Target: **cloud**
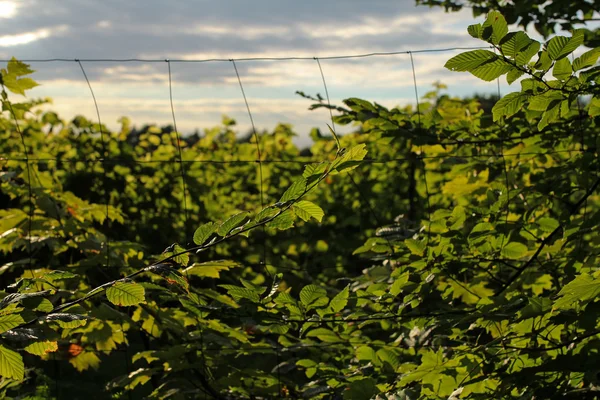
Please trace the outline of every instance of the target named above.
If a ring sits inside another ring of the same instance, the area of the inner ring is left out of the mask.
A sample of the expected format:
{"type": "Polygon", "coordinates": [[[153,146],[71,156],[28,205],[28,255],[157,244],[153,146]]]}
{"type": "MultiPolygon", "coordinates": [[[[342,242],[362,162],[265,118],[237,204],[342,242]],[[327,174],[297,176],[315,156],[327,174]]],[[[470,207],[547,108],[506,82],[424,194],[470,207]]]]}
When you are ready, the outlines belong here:
{"type": "Polygon", "coordinates": [[[17,34],[0,36],[0,47],[7,47],[23,45],[43,39],[48,38],[57,34],[65,33],[69,28],[65,25],[61,25],[55,27],[38,29],[34,31],[21,33],[17,34]]]}
{"type": "MultiPolygon", "coordinates": [[[[157,62],[81,61],[85,71],[93,86],[104,120],[114,124],[121,115],[130,115],[138,125],[147,122],[168,123],[171,119],[168,98],[168,69],[170,65],[178,125],[183,132],[218,123],[222,113],[238,118],[245,130],[249,123],[234,68],[229,59],[234,58],[258,126],[272,128],[278,120],[292,123],[306,135],[308,128],[326,119],[327,115],[305,110],[310,103],[294,94],[296,90],[325,94],[315,57],[319,57],[332,100],[339,103],[343,98],[355,96],[390,105],[412,103],[414,92],[411,61],[409,54],[338,60],[326,58],[330,56],[480,45],[464,32],[472,19],[469,11],[447,14],[441,10],[415,6],[411,1],[407,1],[309,0],[301,2],[276,2],[269,0],[216,2],[205,0],[183,0],[167,2],[160,0],[104,0],[20,0],[17,7],[9,8],[0,26],[0,57],[26,59],[61,58],[69,59],[150,58],[157,62]],[[238,58],[306,57],[307,60],[283,61],[243,61],[238,58]],[[223,62],[190,62],[222,58],[223,62]],[[165,63],[166,58],[187,61],[165,63]]],[[[37,71],[33,78],[43,84],[32,91],[31,96],[49,96],[55,99],[54,107],[67,117],[82,113],[93,119],[95,111],[79,65],[73,61],[31,64],[37,71]]],[[[436,79],[452,84],[451,89],[463,93],[487,86],[466,74],[450,73],[442,67],[453,52],[413,53],[418,93],[425,93],[436,79]]]]}

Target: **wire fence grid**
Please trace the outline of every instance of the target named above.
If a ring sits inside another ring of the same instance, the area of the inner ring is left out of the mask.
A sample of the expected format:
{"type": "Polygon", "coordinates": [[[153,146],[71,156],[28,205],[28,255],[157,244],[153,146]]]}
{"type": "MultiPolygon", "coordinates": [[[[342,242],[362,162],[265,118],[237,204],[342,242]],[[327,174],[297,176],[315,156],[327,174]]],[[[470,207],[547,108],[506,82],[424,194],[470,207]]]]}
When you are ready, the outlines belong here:
{"type": "MultiPolygon", "coordinates": [[[[155,164],[171,164],[177,167],[183,195],[180,207],[185,219],[184,243],[190,238],[193,228],[189,223],[188,181],[187,167],[192,164],[222,164],[228,166],[242,164],[258,164],[259,197],[261,209],[265,206],[263,179],[263,164],[304,164],[325,162],[301,156],[291,159],[277,159],[263,158],[262,150],[251,107],[252,100],[248,98],[244,89],[243,77],[239,72],[236,63],[251,61],[271,62],[301,60],[314,60],[321,78],[332,129],[336,128],[325,71],[320,61],[344,59],[380,57],[404,54],[409,55],[417,110],[420,102],[414,58],[417,54],[463,50],[486,49],[491,47],[454,47],[450,48],[391,52],[376,52],[364,54],[311,57],[269,57],[190,59],[143,59],[139,58],[107,59],[70,59],[62,58],[21,60],[25,62],[54,63],[76,63],[89,90],[96,114],[102,147],[100,157],[35,157],[27,147],[24,133],[20,128],[15,113],[11,110],[23,148],[22,155],[0,155],[0,160],[21,162],[25,164],[28,177],[28,198],[29,208],[28,221],[30,233],[33,219],[32,164],[58,161],[65,164],[83,163],[87,165],[101,164],[102,170],[102,181],[105,188],[103,199],[106,217],[103,224],[103,229],[106,236],[104,264],[95,266],[102,273],[103,268],[131,268],[127,266],[112,265],[110,253],[111,245],[110,199],[106,174],[109,165],[155,164]],[[168,71],[168,94],[173,126],[172,137],[177,152],[174,158],[148,160],[111,158],[107,149],[100,108],[94,90],[94,84],[88,77],[84,64],[98,62],[135,63],[166,63],[168,71]],[[184,159],[179,132],[177,128],[177,111],[174,105],[173,94],[172,63],[206,63],[230,63],[246,109],[256,144],[256,159],[213,160],[209,159],[184,159]]],[[[521,136],[488,140],[456,141],[441,141],[435,144],[466,146],[484,146],[491,143],[497,143],[501,146],[498,154],[475,154],[469,155],[441,154],[427,155],[421,147],[421,153],[412,158],[404,157],[385,159],[364,159],[365,164],[390,164],[412,160],[420,161],[424,172],[422,176],[427,198],[426,211],[427,218],[431,223],[431,207],[425,160],[447,158],[464,159],[471,158],[492,159],[502,164],[509,191],[506,158],[511,157],[580,153],[586,150],[553,150],[542,152],[504,153],[504,143],[522,140],[521,136]]],[[[236,348],[219,346],[211,346],[204,343],[203,330],[199,337],[203,357],[206,352],[243,354],[257,352],[269,352],[275,355],[273,370],[277,378],[280,397],[282,392],[280,367],[284,356],[309,348],[324,348],[336,346],[349,346],[347,342],[316,344],[301,344],[296,347],[271,346],[251,347],[240,346],[236,348]]],[[[354,172],[349,172],[349,179],[359,195],[363,206],[380,227],[386,223],[370,203],[370,194],[364,193],[356,182],[354,172]]],[[[269,266],[276,264],[271,258],[266,236],[264,234],[259,262],[254,264],[243,263],[254,268],[262,268],[265,273],[270,276],[269,266]]],[[[121,329],[123,333],[123,344],[107,353],[122,352],[126,374],[132,374],[131,353],[125,337],[125,329],[121,320],[121,329]]],[[[54,358],[55,391],[58,398],[69,398],[60,387],[61,375],[64,371],[60,367],[60,361],[54,358]]],[[[355,320],[334,318],[325,322],[341,323],[360,322],[384,319],[380,316],[366,316],[355,320]]],[[[29,233],[27,250],[29,259],[27,267],[33,276],[32,237],[29,233]]],[[[102,355],[108,352],[95,350],[92,345],[82,350],[102,355]]],[[[301,321],[276,319],[278,323],[296,323],[301,321]]],[[[294,271],[299,269],[277,265],[278,269],[294,271]]],[[[209,392],[204,391],[204,399],[213,397],[209,392]]],[[[401,319],[403,316],[392,316],[385,319],[401,319]]],[[[419,128],[421,126],[420,113],[417,112],[419,128]]],[[[353,346],[367,343],[352,342],[353,346]]],[[[508,202],[505,211],[508,220],[508,202]]],[[[500,96],[500,87],[498,83],[498,96],[500,96]]],[[[245,317],[237,312],[237,317],[245,317]]],[[[426,236],[429,241],[429,231],[426,236]]]]}

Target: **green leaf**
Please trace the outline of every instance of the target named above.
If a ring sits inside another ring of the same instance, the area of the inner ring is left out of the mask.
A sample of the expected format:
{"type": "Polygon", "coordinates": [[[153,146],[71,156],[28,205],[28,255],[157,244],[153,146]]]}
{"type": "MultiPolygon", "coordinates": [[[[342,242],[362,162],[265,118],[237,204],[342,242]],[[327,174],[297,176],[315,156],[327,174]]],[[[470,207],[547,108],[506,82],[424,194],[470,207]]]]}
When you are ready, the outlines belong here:
{"type": "Polygon", "coordinates": [[[572,73],[572,68],[570,60],[565,57],[558,60],[554,65],[552,73],[554,77],[560,80],[566,80],[571,77],[572,73]]]}
{"type": "Polygon", "coordinates": [[[42,274],[41,278],[51,281],[66,279],[69,279],[77,277],[78,275],[67,271],[55,270],[42,274]]]}
{"type": "Polygon", "coordinates": [[[515,60],[518,65],[526,65],[530,63],[531,58],[539,52],[541,45],[538,41],[532,41],[530,45],[518,53],[515,60]]]}
{"type": "Polygon", "coordinates": [[[501,59],[497,59],[487,62],[486,62],[475,68],[469,71],[475,76],[485,81],[491,81],[514,69],[514,67],[510,64],[501,59]]]}
{"type": "Polygon", "coordinates": [[[524,73],[523,71],[516,68],[513,68],[508,72],[506,76],[507,82],[509,85],[511,84],[523,75],[524,73]]]}
{"type": "Polygon", "coordinates": [[[13,57],[7,64],[7,71],[9,75],[14,75],[15,77],[19,77],[31,74],[35,72],[35,70],[31,70],[30,65],[18,60],[14,57],[13,57]]]}
{"type": "Polygon", "coordinates": [[[483,24],[482,38],[489,41],[494,44],[499,44],[500,42],[508,32],[508,28],[507,23],[504,17],[500,12],[496,11],[489,12],[486,20],[483,24]]]}
{"type": "Polygon", "coordinates": [[[347,285],[343,290],[338,293],[331,301],[329,305],[329,307],[332,311],[336,313],[341,311],[347,304],[348,302],[349,292],[349,288],[347,285]]]}
{"type": "Polygon", "coordinates": [[[358,360],[363,361],[374,362],[376,359],[376,353],[371,347],[364,345],[359,347],[355,350],[355,355],[358,360]]]}
{"type": "Polygon", "coordinates": [[[243,266],[237,262],[229,260],[214,260],[209,262],[201,263],[194,263],[189,267],[184,270],[184,275],[191,275],[201,277],[213,278],[217,279],[220,278],[220,271],[227,271],[233,268],[238,268],[243,266]]]}
{"type": "Polygon", "coordinates": [[[559,222],[556,220],[552,218],[548,217],[543,217],[537,220],[536,221],[537,225],[543,230],[547,232],[551,232],[555,230],[559,226],[559,222]]]}
{"type": "Polygon", "coordinates": [[[264,226],[275,229],[284,230],[291,228],[294,225],[295,215],[294,211],[292,209],[288,209],[269,222],[264,226]]]}
{"type": "Polygon", "coordinates": [[[385,349],[379,349],[376,353],[376,354],[378,358],[382,363],[386,363],[389,364],[393,371],[396,371],[401,364],[397,356],[392,351],[385,349]]]}
{"type": "Polygon", "coordinates": [[[295,200],[297,199],[306,192],[307,184],[306,178],[302,177],[292,183],[292,184],[284,193],[278,202],[284,203],[288,201],[295,200]]]}
{"type": "Polygon", "coordinates": [[[521,243],[517,242],[511,242],[502,248],[501,253],[502,256],[509,259],[520,259],[526,254],[528,250],[527,246],[521,243]]]}
{"type": "Polygon", "coordinates": [[[595,65],[597,61],[600,56],[600,48],[598,47],[588,51],[584,53],[573,61],[573,70],[578,71],[595,65]]]}
{"type": "Polygon", "coordinates": [[[423,256],[426,249],[426,245],[425,241],[421,241],[413,239],[406,239],[405,238],[404,243],[411,252],[412,254],[420,256],[423,256]]]}
{"type": "Polygon", "coordinates": [[[6,315],[0,316],[0,333],[3,333],[25,322],[23,318],[20,314],[8,314],[6,315]]]}
{"type": "Polygon", "coordinates": [[[277,207],[273,206],[267,206],[256,215],[254,221],[257,223],[267,219],[271,218],[276,215],[281,210],[277,207]]]}
{"type": "Polygon", "coordinates": [[[349,171],[357,167],[360,163],[365,157],[367,153],[366,146],[365,144],[360,144],[352,147],[344,153],[344,155],[332,163],[331,168],[336,171],[341,173],[342,172],[349,171]]]}
{"type": "Polygon", "coordinates": [[[456,55],[446,62],[444,67],[452,71],[471,71],[486,62],[500,60],[497,54],[487,50],[472,50],[456,55]]]}
{"type": "Polygon", "coordinates": [[[584,273],[574,277],[576,278],[562,288],[558,295],[559,298],[554,302],[553,309],[567,309],[575,307],[579,303],[585,303],[595,299],[600,295],[600,280],[597,279],[586,273],[584,273]]]}
{"type": "Polygon", "coordinates": [[[549,56],[547,51],[540,51],[538,61],[534,64],[534,68],[537,70],[545,72],[549,70],[552,65],[552,60],[549,56]]]}
{"type": "Polygon", "coordinates": [[[305,221],[308,221],[311,217],[315,219],[319,222],[321,222],[324,215],[324,211],[317,205],[309,201],[302,200],[295,203],[292,207],[296,215],[305,221]]]}
{"type": "Polygon", "coordinates": [[[503,54],[508,57],[515,59],[519,53],[529,47],[533,41],[526,33],[519,31],[517,32],[510,32],[501,40],[500,45],[503,54]]]}
{"type": "Polygon", "coordinates": [[[557,60],[566,56],[573,52],[576,49],[583,44],[584,39],[584,35],[582,30],[575,30],[572,37],[570,38],[562,36],[556,36],[550,39],[547,44],[547,48],[549,57],[553,60],[557,60]]]}
{"type": "Polygon", "coordinates": [[[248,216],[248,212],[244,211],[234,215],[228,219],[219,226],[217,230],[217,234],[224,237],[228,234],[234,229],[242,225],[247,220],[248,216]]]}
{"type": "Polygon", "coordinates": [[[0,376],[10,379],[19,380],[23,380],[24,376],[24,365],[22,357],[20,354],[1,345],[0,346],[0,376]]]}
{"type": "Polygon", "coordinates": [[[246,287],[242,287],[233,285],[218,285],[227,290],[228,294],[233,297],[237,301],[243,298],[247,299],[255,303],[260,303],[260,293],[257,291],[246,287]]]}
{"type": "Polygon", "coordinates": [[[175,243],[174,247],[173,254],[180,254],[172,258],[174,262],[183,265],[181,266],[186,266],[189,262],[189,255],[190,254],[186,253],[186,249],[181,246],[175,243]]]}
{"type": "Polygon", "coordinates": [[[306,286],[301,290],[299,295],[302,304],[306,307],[308,307],[317,303],[323,306],[323,299],[325,300],[324,303],[327,304],[328,300],[326,291],[323,287],[313,284],[311,284],[306,286]]]}
{"type": "Polygon", "coordinates": [[[589,104],[588,113],[590,117],[594,117],[600,115],[600,98],[596,96],[592,98],[589,104]]]}
{"type": "Polygon", "coordinates": [[[503,117],[510,117],[520,111],[529,96],[521,92],[513,92],[506,95],[496,102],[496,103],[492,109],[493,116],[493,120],[496,121],[503,117]]]}
{"type": "Polygon", "coordinates": [[[469,25],[467,29],[467,31],[473,38],[480,39],[482,38],[483,29],[481,24],[479,23],[477,24],[469,25]]]}
{"type": "Polygon", "coordinates": [[[196,245],[203,245],[215,231],[218,225],[212,222],[207,223],[202,225],[196,229],[193,236],[193,240],[196,245]]]}
{"type": "Polygon", "coordinates": [[[333,343],[339,342],[340,340],[339,336],[334,332],[328,329],[324,328],[316,328],[307,332],[306,337],[316,337],[320,340],[324,342],[333,343]]]}
{"type": "Polygon", "coordinates": [[[31,354],[39,356],[44,356],[44,355],[58,350],[58,343],[55,341],[42,341],[40,342],[35,342],[25,347],[24,350],[31,354]]]}
{"type": "Polygon", "coordinates": [[[134,282],[118,282],[106,289],[106,296],[111,303],[118,306],[130,306],[139,304],[145,302],[145,291],[144,287],[134,282]]]}
{"type": "Polygon", "coordinates": [[[493,225],[487,222],[482,222],[474,226],[469,235],[468,238],[469,241],[475,241],[486,237],[494,233],[494,229],[493,225]]]}
{"type": "Polygon", "coordinates": [[[555,91],[549,91],[539,95],[530,97],[529,100],[528,109],[536,111],[545,111],[552,108],[556,107],[559,103],[563,101],[564,99],[563,95],[559,92],[555,91]]]}
{"type": "Polygon", "coordinates": [[[350,400],[367,400],[378,394],[379,390],[376,385],[376,381],[372,378],[366,378],[364,379],[356,380],[351,383],[348,389],[343,392],[343,398],[350,400]]]}

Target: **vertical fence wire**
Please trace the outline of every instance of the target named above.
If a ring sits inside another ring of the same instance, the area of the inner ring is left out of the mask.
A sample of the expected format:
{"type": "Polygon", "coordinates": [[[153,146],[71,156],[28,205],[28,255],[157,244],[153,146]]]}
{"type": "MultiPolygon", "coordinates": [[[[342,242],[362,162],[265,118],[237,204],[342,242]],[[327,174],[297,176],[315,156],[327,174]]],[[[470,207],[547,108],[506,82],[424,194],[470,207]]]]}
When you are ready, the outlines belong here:
{"type": "MultiPolygon", "coordinates": [[[[20,127],[17,116],[11,102],[7,100],[3,103],[7,104],[11,115],[15,123],[15,129],[19,135],[23,149],[28,183],[27,187],[29,208],[28,213],[28,224],[27,247],[28,260],[27,267],[32,278],[36,278],[33,271],[32,250],[32,225],[34,204],[31,177],[31,168],[29,154],[29,150],[26,143],[24,134],[20,127]]],[[[2,87],[3,91],[5,90],[3,85],[2,87]]]]}
{"type": "MultiPolygon", "coordinates": [[[[231,58],[231,60],[244,102],[251,124],[254,140],[255,138],[257,156],[259,185],[261,210],[264,209],[264,194],[263,179],[262,156],[260,145],[260,139],[255,125],[254,120],[244,88],[235,60],[231,58]]],[[[267,237],[266,226],[262,224],[261,228],[263,237],[262,250],[262,257],[261,264],[263,265],[263,269],[270,278],[273,281],[275,278],[268,269],[267,260],[267,237]]],[[[278,397],[282,397],[281,379],[279,361],[280,357],[279,352],[279,347],[275,344],[276,358],[276,368],[278,388],[278,397]]]]}
{"type": "MultiPolygon", "coordinates": [[[[373,207],[372,207],[368,198],[364,196],[360,187],[354,178],[353,171],[348,171],[348,176],[351,182],[356,189],[358,194],[361,199],[361,204],[364,204],[375,221],[380,228],[383,224],[381,220],[378,216],[373,207]]],[[[322,66],[318,57],[313,57],[318,66],[324,89],[328,107],[330,119],[332,126],[333,134],[337,134],[335,124],[330,98],[328,87],[325,76],[322,66]]],[[[386,240],[390,249],[390,256],[395,253],[394,248],[391,242],[388,237],[385,237],[385,241],[386,240]]]]}
{"type": "MultiPolygon", "coordinates": [[[[423,151],[423,147],[421,144],[420,151],[420,156],[423,168],[423,179],[425,187],[426,192],[427,208],[427,217],[428,221],[427,236],[426,245],[427,257],[428,263],[431,257],[431,253],[429,250],[429,246],[431,234],[431,209],[430,196],[427,178],[427,169],[423,151]]],[[[413,57],[413,53],[409,51],[408,53],[410,57],[411,66],[415,96],[418,127],[419,131],[422,128],[421,119],[420,103],[417,82],[416,71],[413,57]]]]}
{"type": "MultiPolygon", "coordinates": [[[[76,60],[79,66],[87,85],[92,98],[98,122],[102,152],[101,162],[102,174],[102,184],[104,188],[105,198],[105,217],[103,225],[106,244],[106,256],[105,260],[107,270],[111,268],[110,249],[110,238],[109,234],[110,228],[110,211],[109,206],[110,200],[110,196],[107,173],[107,162],[109,158],[109,148],[106,141],[106,137],[102,123],[101,115],[97,100],[93,88],[81,60],[76,60]]],[[[124,320],[121,318],[120,323],[122,339],[124,348],[122,352],[123,354],[127,375],[131,372],[129,356],[129,348],[125,334],[124,324],[124,320]]],[[[131,399],[132,394],[131,391],[127,391],[128,398],[131,399]]]]}
{"type": "MultiPolygon", "coordinates": [[[[504,172],[506,191],[506,203],[505,210],[506,208],[505,223],[505,229],[508,229],[509,216],[510,212],[510,184],[509,180],[507,164],[506,159],[504,155],[504,140],[500,140],[499,144],[500,148],[500,156],[502,160],[503,174],[504,172]]],[[[498,101],[501,97],[500,78],[496,79],[498,101]]],[[[500,252],[502,252],[504,248],[506,237],[507,236],[503,234],[501,237],[500,252]]],[[[504,126],[500,126],[500,130],[502,134],[501,139],[504,139],[505,135],[505,131],[504,126]]],[[[494,53],[496,53],[498,49],[494,48],[494,53]]],[[[501,192],[500,196],[504,195],[501,192]]]]}
{"type": "Polygon", "coordinates": [[[173,128],[175,136],[175,143],[178,154],[178,159],[180,170],[183,195],[182,205],[183,203],[184,219],[185,226],[184,229],[184,236],[185,234],[184,243],[189,237],[189,231],[190,227],[189,220],[189,216],[187,200],[187,196],[186,173],[183,160],[183,153],[181,143],[181,138],[178,131],[175,112],[173,99],[172,80],[171,63],[169,59],[165,59],[168,67],[168,74],[169,94],[170,106],[173,124],[173,128]]]}

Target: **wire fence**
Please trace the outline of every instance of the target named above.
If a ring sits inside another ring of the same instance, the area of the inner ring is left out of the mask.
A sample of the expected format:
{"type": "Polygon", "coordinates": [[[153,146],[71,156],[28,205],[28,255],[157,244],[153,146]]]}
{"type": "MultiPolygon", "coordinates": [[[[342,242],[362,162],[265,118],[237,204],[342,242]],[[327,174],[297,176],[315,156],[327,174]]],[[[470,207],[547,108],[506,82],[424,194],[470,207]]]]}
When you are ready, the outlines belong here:
{"type": "MultiPolygon", "coordinates": [[[[28,225],[31,233],[33,219],[34,199],[31,186],[33,179],[31,169],[35,163],[56,162],[67,164],[82,163],[87,166],[99,164],[102,169],[102,182],[105,187],[103,201],[106,213],[102,229],[106,235],[104,264],[95,266],[101,273],[103,268],[130,268],[127,266],[115,266],[111,259],[111,202],[107,182],[107,170],[110,165],[171,164],[177,169],[183,195],[180,207],[185,219],[185,232],[181,233],[184,242],[190,238],[193,228],[189,222],[190,207],[188,166],[195,164],[222,164],[226,167],[233,165],[258,164],[257,177],[261,210],[265,205],[265,193],[263,164],[301,164],[319,163],[327,160],[316,160],[312,157],[297,157],[293,159],[273,159],[264,157],[252,111],[252,99],[246,95],[243,76],[237,68],[237,63],[252,61],[274,62],[300,60],[313,60],[321,78],[332,129],[336,129],[327,82],[327,71],[320,62],[324,60],[332,60],[389,56],[404,54],[409,55],[417,110],[420,102],[414,56],[425,53],[480,49],[489,47],[455,47],[451,48],[345,55],[338,55],[315,57],[255,57],[232,59],[221,58],[203,59],[142,59],[138,58],[116,59],[68,59],[62,58],[21,60],[25,62],[52,63],[76,63],[81,71],[82,77],[89,89],[96,113],[102,147],[100,156],[76,157],[35,157],[26,146],[26,133],[19,128],[19,121],[14,117],[18,133],[21,137],[23,149],[22,155],[6,154],[0,156],[0,160],[21,162],[25,164],[29,183],[28,201],[29,205],[28,225]],[[99,62],[130,63],[166,63],[168,67],[168,94],[173,126],[173,145],[177,150],[175,157],[168,159],[134,159],[112,158],[108,150],[99,105],[93,88],[98,84],[88,78],[85,65],[99,62]],[[227,160],[201,159],[184,159],[178,127],[177,111],[173,98],[172,63],[206,63],[231,63],[233,77],[237,80],[256,144],[256,159],[243,158],[227,160]]],[[[505,153],[504,143],[520,142],[525,137],[504,137],[499,139],[478,140],[440,141],[434,144],[461,146],[484,146],[493,143],[500,145],[500,153],[459,155],[453,154],[426,154],[421,147],[421,153],[413,157],[397,157],[386,159],[365,159],[364,164],[390,164],[414,160],[421,162],[423,170],[422,178],[426,193],[426,218],[431,219],[430,186],[427,180],[427,160],[450,158],[457,159],[479,158],[501,163],[509,191],[506,158],[514,157],[582,153],[585,149],[573,150],[562,149],[534,152],[505,153]]],[[[285,347],[278,345],[255,347],[241,346],[237,348],[208,346],[204,344],[202,329],[199,338],[203,356],[207,352],[246,354],[256,352],[269,352],[275,355],[273,370],[278,380],[278,392],[282,394],[281,379],[281,364],[288,354],[311,347],[318,348],[338,346],[347,346],[348,342],[317,344],[302,344],[295,347],[285,347]]],[[[380,227],[387,222],[378,215],[380,211],[370,204],[371,193],[363,193],[356,180],[355,172],[348,175],[353,187],[357,190],[363,206],[380,227]]],[[[271,255],[264,233],[259,263],[243,263],[254,268],[261,269],[270,276],[269,267],[278,263],[271,255]]],[[[124,321],[120,321],[124,343],[107,353],[122,352],[126,375],[132,374],[131,357],[132,353],[125,338],[124,321]]],[[[367,316],[357,319],[334,318],[320,322],[342,323],[361,322],[385,319],[401,319],[403,316],[367,316]]],[[[59,398],[71,398],[60,388],[61,374],[65,372],[60,367],[60,362],[55,359],[53,376],[55,377],[56,393],[59,398]]],[[[32,238],[30,233],[28,240],[29,271],[33,270],[32,238]]],[[[278,323],[289,324],[307,322],[303,320],[284,320],[277,318],[278,323]]],[[[106,354],[89,345],[84,351],[106,354]]],[[[278,269],[294,271],[298,269],[278,265],[278,269]]],[[[417,111],[419,129],[421,126],[421,114],[417,111]]],[[[204,390],[204,398],[212,398],[211,394],[204,390]]],[[[507,221],[509,203],[505,209],[507,221]]],[[[356,342],[351,345],[369,344],[356,342]]],[[[234,312],[240,318],[245,316],[234,312]]],[[[432,235],[428,231],[427,240],[432,235]]]]}

